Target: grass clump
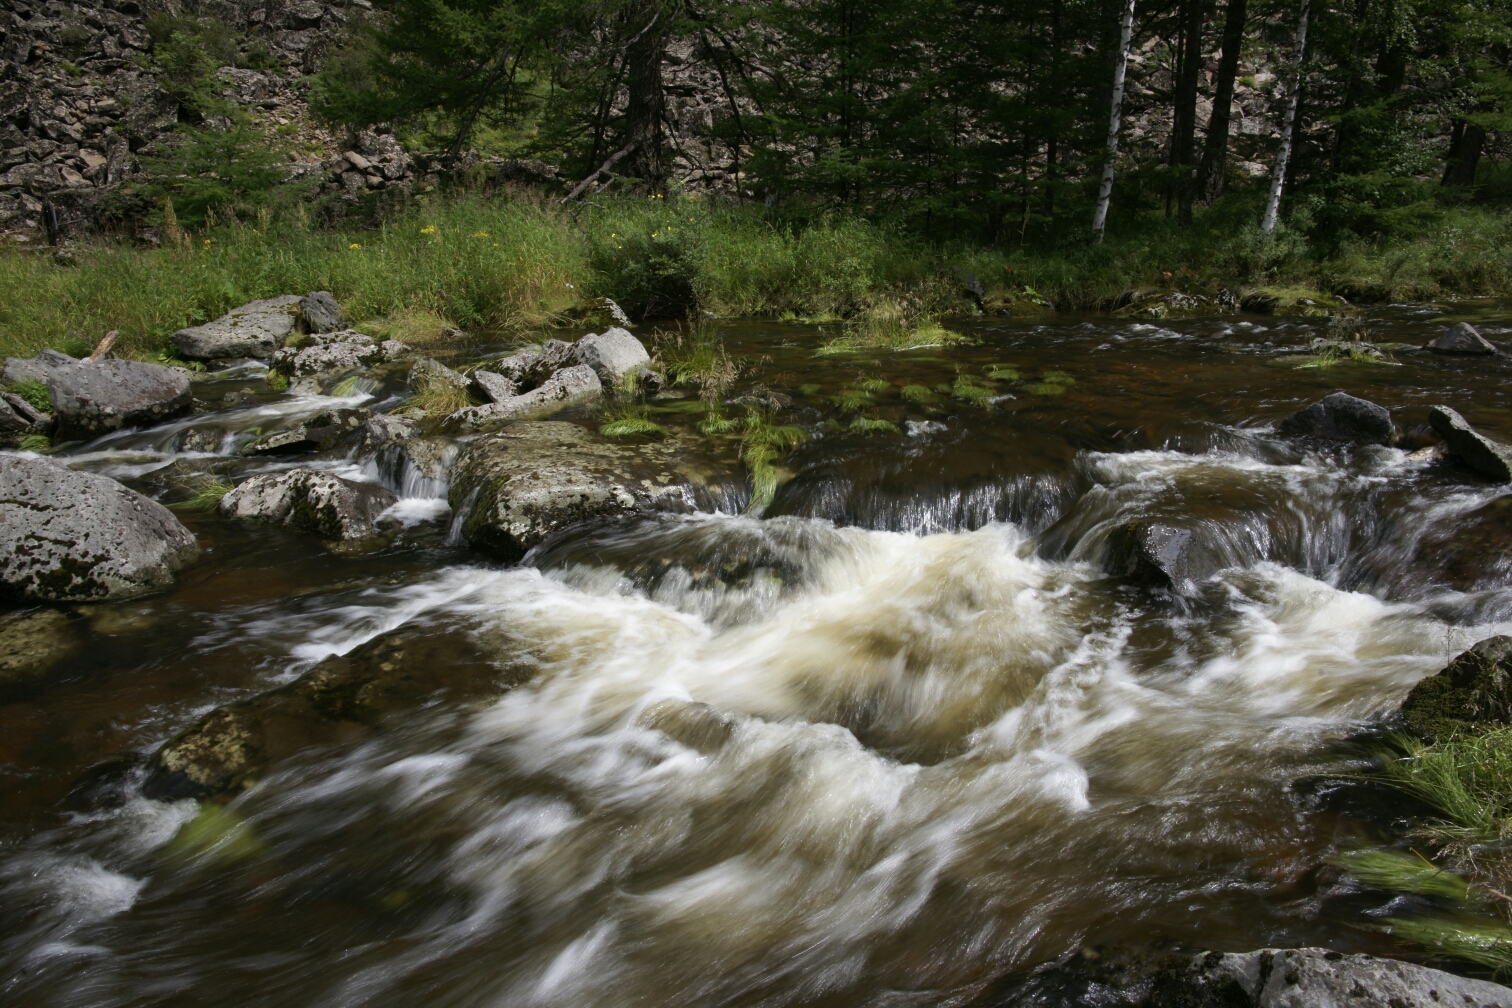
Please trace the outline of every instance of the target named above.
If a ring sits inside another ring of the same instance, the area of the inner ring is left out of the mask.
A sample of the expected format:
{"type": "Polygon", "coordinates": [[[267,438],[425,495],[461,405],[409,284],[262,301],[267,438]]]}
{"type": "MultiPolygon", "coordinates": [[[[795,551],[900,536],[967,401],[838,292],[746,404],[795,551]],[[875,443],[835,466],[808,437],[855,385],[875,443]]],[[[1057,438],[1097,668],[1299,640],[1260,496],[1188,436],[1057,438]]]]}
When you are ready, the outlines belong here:
{"type": "Polygon", "coordinates": [[[409,401],[404,408],[404,413],[422,415],[428,417],[445,417],[470,405],[467,388],[433,375],[421,375],[417,379],[409,401]]]}
{"type": "Polygon", "coordinates": [[[1512,971],[1512,844],[1512,727],[1492,727],[1481,733],[1453,735],[1430,745],[1403,735],[1392,739],[1398,750],[1384,759],[1384,781],[1433,807],[1437,814],[1418,824],[1407,835],[1413,851],[1364,851],[1344,855],[1336,862],[1362,883],[1389,891],[1406,891],[1430,898],[1440,909],[1419,916],[1386,918],[1379,926],[1393,935],[1501,973],[1512,971]],[[1432,860],[1416,852],[1421,849],[1432,853],[1432,860]]]}
{"type": "Polygon", "coordinates": [[[449,330],[456,328],[450,320],[436,311],[424,308],[405,307],[392,313],[378,322],[365,324],[357,328],[379,341],[393,339],[412,345],[423,345],[436,342],[449,330]]]}
{"type": "Polygon", "coordinates": [[[34,434],[24,438],[20,445],[20,450],[38,453],[44,453],[52,449],[52,440],[48,435],[34,434]]]}
{"type": "Polygon", "coordinates": [[[44,382],[36,380],[25,380],[9,386],[8,391],[22,399],[37,410],[50,413],[52,409],[48,387],[44,382]]]}
{"type": "Polygon", "coordinates": [[[752,410],[744,420],[740,452],[753,483],[752,509],[763,508],[770,504],[780,483],[782,474],[776,464],[807,439],[806,433],[799,426],[778,424],[770,413],[752,410]]]}
{"type": "Polygon", "coordinates": [[[175,510],[199,512],[213,512],[218,508],[222,498],[235,488],[230,484],[208,475],[185,484],[185,488],[192,494],[187,500],[170,505],[175,510]]]}
{"type": "Polygon", "coordinates": [[[963,401],[980,404],[992,398],[996,393],[996,389],[984,383],[983,380],[971,375],[962,373],[950,387],[949,391],[953,398],[963,401]]]}
{"type": "Polygon", "coordinates": [[[902,397],[907,401],[923,404],[932,403],[938,400],[936,393],[926,386],[917,384],[913,384],[902,387],[901,392],[902,397]]]}
{"type": "Polygon", "coordinates": [[[664,437],[667,433],[666,429],[648,418],[636,416],[627,416],[612,420],[602,425],[598,430],[605,436],[615,438],[646,437],[664,437]]]}
{"type": "Polygon", "coordinates": [[[831,400],[844,412],[855,412],[875,405],[875,399],[869,392],[863,389],[845,389],[831,400]]]}
{"type": "Polygon", "coordinates": [[[890,421],[883,419],[858,416],[850,423],[848,430],[863,434],[896,433],[900,430],[898,426],[890,421]]]}

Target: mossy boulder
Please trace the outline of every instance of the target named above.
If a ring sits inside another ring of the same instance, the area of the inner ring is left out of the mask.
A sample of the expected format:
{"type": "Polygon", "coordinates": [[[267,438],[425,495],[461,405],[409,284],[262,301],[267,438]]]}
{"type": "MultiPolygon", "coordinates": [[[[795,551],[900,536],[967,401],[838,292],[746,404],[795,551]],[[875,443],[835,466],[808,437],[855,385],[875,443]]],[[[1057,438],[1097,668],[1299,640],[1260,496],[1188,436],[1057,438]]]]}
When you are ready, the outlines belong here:
{"type": "Polygon", "coordinates": [[[47,608],[10,613],[0,617],[0,696],[33,686],[50,674],[58,665],[82,651],[84,643],[80,630],[85,621],[60,610],[47,608]]]}
{"type": "Polygon", "coordinates": [[[275,764],[308,747],[359,743],[388,716],[402,716],[423,702],[440,698],[460,703],[498,697],[526,673],[501,669],[482,655],[470,635],[452,627],[406,628],[380,636],[345,655],[330,656],[291,684],[216,708],[171,738],[153,755],[143,791],[151,799],[203,798],[234,793],[256,782],[275,764]]]}
{"type": "Polygon", "coordinates": [[[1246,313],[1257,314],[1314,317],[1324,317],[1349,313],[1354,310],[1341,298],[1309,288],[1290,288],[1265,287],[1246,290],[1240,295],[1240,310],[1246,313]]]}
{"type": "Polygon", "coordinates": [[[1408,730],[1430,742],[1458,733],[1476,732],[1490,726],[1512,724],[1512,636],[1495,636],[1479,642],[1456,658],[1439,673],[1421,680],[1408,695],[1400,712],[1408,730]]]}

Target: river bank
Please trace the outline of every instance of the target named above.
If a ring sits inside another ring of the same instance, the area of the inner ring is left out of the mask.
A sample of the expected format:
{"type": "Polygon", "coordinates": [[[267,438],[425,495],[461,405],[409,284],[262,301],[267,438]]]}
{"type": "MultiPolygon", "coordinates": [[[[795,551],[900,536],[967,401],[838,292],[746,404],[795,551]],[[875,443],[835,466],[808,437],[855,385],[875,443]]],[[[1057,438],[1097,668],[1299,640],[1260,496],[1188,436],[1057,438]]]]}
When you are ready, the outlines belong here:
{"type": "Polygon", "coordinates": [[[1131,294],[1154,298],[1145,317],[1239,312],[1247,292],[1293,304],[1305,298],[1325,314],[1350,304],[1507,294],[1512,285],[1512,217],[1494,210],[1463,208],[1440,211],[1410,237],[1357,242],[1321,255],[1284,227],[1270,239],[1257,233],[1248,204],[1220,204],[1187,230],[1155,216],[1140,231],[1095,246],[1075,234],[1048,248],[987,247],[923,241],[905,232],[836,214],[799,218],[694,198],[620,199],[569,209],[527,190],[485,197],[464,195],[409,205],[373,227],[321,229],[295,215],[189,232],[160,228],[160,249],[105,243],[68,248],[59,254],[0,253],[0,353],[26,357],[47,346],[80,356],[110,330],[120,331],[120,352],[150,359],[168,349],[167,335],[247,301],[291,291],[329,290],[348,306],[354,319],[414,341],[450,326],[523,335],[571,320],[600,297],[612,297],[636,318],[739,317],[828,321],[833,339],[842,320],[864,331],[907,331],[982,310],[1023,318],[1053,311],[1128,308],[1131,294]]]}

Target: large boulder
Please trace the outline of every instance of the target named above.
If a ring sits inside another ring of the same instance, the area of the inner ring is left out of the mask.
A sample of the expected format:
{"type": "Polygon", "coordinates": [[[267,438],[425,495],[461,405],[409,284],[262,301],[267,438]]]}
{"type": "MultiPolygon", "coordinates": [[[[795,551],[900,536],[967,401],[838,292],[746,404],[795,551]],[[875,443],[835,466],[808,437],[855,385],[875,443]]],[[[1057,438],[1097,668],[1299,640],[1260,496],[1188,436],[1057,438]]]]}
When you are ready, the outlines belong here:
{"type": "Polygon", "coordinates": [[[486,435],[464,445],[450,474],[449,502],[462,521],[461,531],[467,542],[508,559],[518,559],[552,533],[583,522],[610,520],[653,511],[687,511],[709,506],[712,499],[705,489],[725,480],[719,467],[699,458],[696,444],[685,444],[677,435],[658,442],[632,445],[613,443],[576,425],[560,421],[516,422],[500,433],[486,435]]]}
{"type": "Polygon", "coordinates": [[[342,330],[337,332],[312,334],[298,346],[282,348],[273,355],[273,368],[286,376],[297,379],[334,377],[381,363],[398,360],[410,354],[409,346],[397,340],[377,342],[365,334],[351,330],[342,330]]]}
{"type": "Polygon", "coordinates": [[[219,511],[224,516],[278,523],[305,529],[333,541],[354,541],[371,539],[378,534],[376,523],[380,514],[397,500],[394,494],[381,486],[344,479],[325,472],[303,468],[252,477],[230,491],[220,500],[219,511]]]}
{"type": "Polygon", "coordinates": [[[336,299],[328,292],[322,291],[308,293],[299,303],[299,315],[306,332],[313,333],[326,333],[346,329],[349,323],[336,299]]]}
{"type": "Polygon", "coordinates": [[[104,360],[93,363],[81,363],[55,369],[49,376],[49,392],[57,427],[57,437],[62,440],[86,439],[124,428],[151,425],[189,413],[192,403],[189,377],[185,371],[144,362],[127,360],[104,360]]]}
{"type": "Polygon", "coordinates": [[[1265,949],[1244,953],[1203,952],[1181,966],[1172,966],[1156,974],[1146,1004],[1154,1008],[1394,1008],[1512,1008],[1512,989],[1486,981],[1469,979],[1411,963],[1360,954],[1346,954],[1321,948],[1265,949]]]}
{"type": "Polygon", "coordinates": [[[562,368],[536,389],[502,401],[459,410],[449,416],[444,425],[449,432],[463,432],[496,430],[516,421],[538,419],[550,416],[571,406],[595,400],[603,394],[603,386],[594,371],[585,364],[562,368]]]}
{"type": "Polygon", "coordinates": [[[1401,714],[1410,731],[1430,741],[1459,732],[1475,731],[1484,726],[1512,724],[1512,637],[1496,636],[1481,641],[1458,656],[1437,674],[1420,680],[1408,695],[1401,708],[1401,714]]]}
{"type": "Polygon", "coordinates": [[[1473,470],[1497,482],[1512,482],[1512,448],[1480,435],[1457,411],[1444,406],[1433,406],[1429,412],[1430,426],[1443,438],[1449,454],[1462,461],[1473,470]]]}
{"type": "Polygon", "coordinates": [[[649,354],[639,340],[623,328],[614,327],[601,334],[588,334],[574,343],[574,356],[578,363],[591,367],[605,385],[617,385],[626,375],[635,373],[650,360],[649,354]]]}
{"type": "Polygon", "coordinates": [[[152,799],[202,798],[239,790],[253,783],[279,761],[312,745],[357,741],[368,727],[389,714],[402,718],[423,702],[439,697],[464,702],[496,697],[529,673],[525,670],[500,670],[493,660],[470,643],[467,635],[446,627],[419,627],[384,634],[344,655],[330,656],[291,684],[215,709],[168,740],[152,757],[143,792],[152,799]]]}
{"type": "Polygon", "coordinates": [[[58,368],[78,363],[76,359],[56,350],[46,349],[29,359],[7,357],[0,375],[0,384],[11,385],[26,381],[37,381],[45,384],[53,371],[58,368]]]}
{"type": "Polygon", "coordinates": [[[1425,348],[1435,353],[1467,355],[1493,355],[1499,353],[1498,349],[1478,333],[1476,329],[1468,323],[1460,322],[1427,344],[1425,348]]]}
{"type": "Polygon", "coordinates": [[[296,295],[285,295],[245,304],[210,322],[197,326],[183,328],[173,334],[171,340],[182,358],[195,360],[247,358],[269,359],[283,344],[285,339],[294,331],[302,299],[296,295]]]}
{"type": "Polygon", "coordinates": [[[1389,411],[1377,404],[1337,391],[1280,422],[1278,429],[1282,434],[1309,436],[1322,439],[1356,443],[1390,445],[1395,436],[1389,411]]]}
{"type": "Polygon", "coordinates": [[[175,572],[199,556],[199,547],[193,536],[168,509],[103,475],[70,470],[48,460],[8,456],[0,458],[0,587],[10,596],[45,601],[106,600],[126,598],[171,586],[175,572]]]}

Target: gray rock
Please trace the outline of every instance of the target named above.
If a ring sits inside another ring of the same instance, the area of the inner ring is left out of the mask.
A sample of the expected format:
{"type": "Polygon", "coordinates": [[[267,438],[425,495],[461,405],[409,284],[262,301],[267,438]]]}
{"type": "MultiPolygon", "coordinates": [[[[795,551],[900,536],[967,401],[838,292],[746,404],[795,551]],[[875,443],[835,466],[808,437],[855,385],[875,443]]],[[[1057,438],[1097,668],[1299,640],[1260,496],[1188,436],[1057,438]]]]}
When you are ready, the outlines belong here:
{"type": "Polygon", "coordinates": [[[1499,350],[1492,344],[1483,338],[1474,327],[1467,323],[1461,321],[1427,344],[1425,349],[1442,354],[1485,355],[1499,354],[1499,350]]]}
{"type": "Polygon", "coordinates": [[[176,450],[180,452],[188,452],[213,454],[217,452],[224,438],[224,433],[218,429],[191,429],[184,432],[178,440],[176,450]]]}
{"type": "Polygon", "coordinates": [[[305,330],[310,333],[326,333],[345,329],[349,323],[336,299],[328,292],[316,291],[308,293],[300,302],[299,311],[305,330]]]}
{"type": "Polygon", "coordinates": [[[588,334],[574,344],[574,356],[578,363],[591,367],[605,385],[616,385],[625,375],[634,373],[651,359],[639,340],[623,328],[614,327],[601,334],[588,334]]]}
{"type": "Polygon", "coordinates": [[[181,357],[196,360],[206,360],[245,357],[265,360],[272,357],[294,330],[301,300],[297,295],[284,295],[243,305],[208,323],[179,330],[171,338],[181,357]]]}
{"type": "Polygon", "coordinates": [[[561,369],[542,385],[531,391],[504,401],[458,410],[446,419],[444,426],[449,432],[482,431],[496,429],[519,420],[539,419],[550,416],[576,404],[592,401],[602,395],[603,388],[596,374],[586,364],[561,369]]]}
{"type": "Polygon", "coordinates": [[[1107,573],[1143,587],[1190,594],[1198,584],[1214,575],[1221,567],[1195,542],[1191,530],[1170,524],[1137,520],[1128,522],[1114,530],[1109,539],[1107,573]]]}
{"type": "Polygon", "coordinates": [[[49,377],[49,390],[59,438],[66,440],[90,438],[123,428],[150,425],[188,413],[192,404],[188,372],[145,362],[125,360],[105,360],[91,364],[81,363],[55,369],[49,377]]]}
{"type": "Polygon", "coordinates": [[[1459,655],[1438,673],[1420,680],[1408,695],[1400,710],[1409,730],[1428,741],[1460,733],[1473,733],[1486,727],[1512,724],[1512,637],[1495,636],[1481,641],[1459,655]]]}
{"type": "Polygon", "coordinates": [[[470,387],[471,379],[430,358],[421,358],[416,360],[411,369],[407,382],[408,387],[414,388],[423,382],[430,383],[438,383],[464,389],[470,387]]]}
{"type": "Polygon", "coordinates": [[[1245,953],[1202,953],[1192,959],[1186,970],[1175,969],[1157,978],[1148,1003],[1152,1006],[1180,1005],[1184,1008],[1425,1008],[1512,1008],[1512,989],[1485,981],[1468,979],[1415,964],[1358,954],[1345,954],[1321,948],[1266,949],[1245,953]]]}
{"type": "Polygon", "coordinates": [[[359,449],[359,454],[365,454],[389,442],[416,437],[421,432],[418,425],[406,419],[386,414],[377,414],[369,417],[363,426],[359,449]]]}
{"type": "Polygon", "coordinates": [[[447,438],[433,437],[412,437],[383,444],[375,454],[373,462],[383,482],[404,498],[435,498],[447,496],[449,471],[458,451],[457,443],[447,438]]]}
{"type": "Polygon", "coordinates": [[[38,381],[46,383],[51,373],[57,368],[78,363],[76,359],[56,350],[45,349],[30,359],[6,357],[3,372],[0,372],[0,384],[10,385],[25,381],[38,381]]]}
{"type": "Polygon", "coordinates": [[[503,402],[513,398],[519,393],[519,387],[516,382],[502,375],[489,371],[480,370],[474,372],[472,376],[473,388],[480,396],[494,403],[503,402]]]}
{"type": "Polygon", "coordinates": [[[273,357],[273,369],[294,379],[335,377],[352,371],[399,359],[408,354],[410,348],[401,342],[392,340],[377,344],[367,335],[351,330],[311,335],[303,346],[282,348],[273,357]]]}
{"type": "Polygon", "coordinates": [[[1431,426],[1443,438],[1450,455],[1460,460],[1477,472],[1497,482],[1512,482],[1512,448],[1493,441],[1480,434],[1457,412],[1445,406],[1435,406],[1430,409],[1429,417],[1431,426]]]}
{"type": "Polygon", "coordinates": [[[230,517],[279,523],[308,530],[334,541],[369,539],[377,535],[376,521],[379,514],[396,501],[395,495],[383,487],[351,481],[312,469],[303,468],[252,477],[222,497],[219,509],[221,514],[230,517]]]}
{"type": "Polygon", "coordinates": [[[518,385],[523,386],[534,372],[541,359],[541,352],[532,349],[519,352],[499,360],[489,369],[513,381],[518,385]]]}
{"type": "Polygon", "coordinates": [[[412,625],[376,638],[343,655],[330,656],[290,684],[213,710],[167,741],[152,757],[143,790],[147,797],[157,799],[201,798],[239,790],[257,780],[274,764],[312,745],[359,741],[368,726],[386,715],[406,716],[420,703],[446,699],[464,702],[495,698],[530,674],[526,669],[503,669],[452,627],[412,625]]]}
{"type": "Polygon", "coordinates": [[[1280,422],[1278,429],[1282,434],[1311,436],[1323,439],[1356,443],[1389,445],[1393,442],[1394,432],[1389,412],[1377,404],[1337,391],[1280,422]]]}
{"type": "Polygon", "coordinates": [[[534,371],[543,378],[548,377],[560,369],[576,363],[575,344],[554,339],[550,339],[543,344],[538,358],[533,367],[534,371]]]}
{"type": "Polygon", "coordinates": [[[461,519],[461,533],[470,544],[515,560],[555,531],[583,522],[609,520],[639,513],[692,510],[704,502],[703,489],[724,480],[718,465],[700,460],[696,443],[684,443],[677,435],[659,442],[631,445],[613,443],[572,423],[552,421],[515,423],[505,430],[464,444],[450,475],[449,501],[461,519]]]}
{"type": "Polygon", "coordinates": [[[0,525],[6,532],[0,539],[0,582],[6,594],[42,601],[103,600],[126,598],[171,586],[174,573],[200,555],[195,538],[168,509],[103,475],[69,470],[49,460],[13,456],[0,458],[0,525]]]}

